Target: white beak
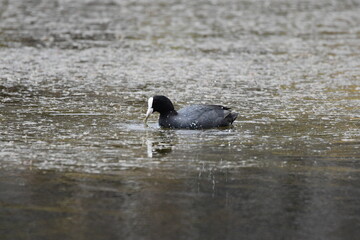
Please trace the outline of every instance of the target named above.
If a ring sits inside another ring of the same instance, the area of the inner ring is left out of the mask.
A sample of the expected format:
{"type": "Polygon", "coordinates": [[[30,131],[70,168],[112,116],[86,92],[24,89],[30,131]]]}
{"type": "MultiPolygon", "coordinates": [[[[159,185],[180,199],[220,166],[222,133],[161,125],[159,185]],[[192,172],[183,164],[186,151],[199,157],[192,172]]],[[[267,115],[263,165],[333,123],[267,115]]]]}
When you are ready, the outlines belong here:
{"type": "Polygon", "coordinates": [[[153,102],[153,97],[150,97],[148,101],[148,109],[146,113],[146,115],[144,121],[146,123],[148,118],[153,112],[153,106],[152,108],[153,102]]]}
{"type": "Polygon", "coordinates": [[[146,123],[148,118],[153,112],[153,108],[149,108],[147,111],[144,122],[146,123]]]}

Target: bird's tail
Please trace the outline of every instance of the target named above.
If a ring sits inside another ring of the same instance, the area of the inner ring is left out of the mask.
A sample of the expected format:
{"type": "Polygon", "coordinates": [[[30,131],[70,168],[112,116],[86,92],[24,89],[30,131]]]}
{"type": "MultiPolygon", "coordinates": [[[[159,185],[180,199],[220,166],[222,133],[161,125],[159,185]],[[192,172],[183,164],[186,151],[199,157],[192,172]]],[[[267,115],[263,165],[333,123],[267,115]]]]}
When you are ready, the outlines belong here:
{"type": "Polygon", "coordinates": [[[238,113],[232,112],[230,112],[226,117],[225,115],[225,119],[226,119],[232,124],[234,122],[238,115],[238,113]]]}

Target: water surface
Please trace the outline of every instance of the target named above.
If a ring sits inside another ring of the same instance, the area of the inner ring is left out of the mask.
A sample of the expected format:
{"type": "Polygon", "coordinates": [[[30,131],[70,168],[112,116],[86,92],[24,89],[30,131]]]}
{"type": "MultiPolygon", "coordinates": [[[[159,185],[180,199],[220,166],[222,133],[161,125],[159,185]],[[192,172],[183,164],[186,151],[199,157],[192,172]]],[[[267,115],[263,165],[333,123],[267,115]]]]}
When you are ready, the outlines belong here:
{"type": "Polygon", "coordinates": [[[0,233],[3,239],[287,239],[354,239],[360,234],[360,121],[360,39],[359,18],[360,3],[356,1],[169,1],[41,1],[0,1],[0,233]],[[148,97],[161,93],[172,99],[176,108],[199,103],[224,104],[240,114],[232,128],[203,130],[172,130],[158,128],[156,114],[152,115],[146,128],[143,123],[148,97]]]}

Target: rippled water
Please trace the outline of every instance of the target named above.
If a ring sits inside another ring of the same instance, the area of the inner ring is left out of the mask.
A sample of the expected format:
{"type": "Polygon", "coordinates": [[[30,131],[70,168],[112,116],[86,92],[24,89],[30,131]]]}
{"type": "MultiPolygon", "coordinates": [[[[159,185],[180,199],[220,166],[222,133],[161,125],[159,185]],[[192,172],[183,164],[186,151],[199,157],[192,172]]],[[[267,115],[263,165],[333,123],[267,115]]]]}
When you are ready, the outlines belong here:
{"type": "Polygon", "coordinates": [[[185,0],[163,1],[96,1],[86,0],[68,1],[44,0],[18,1],[0,0],[0,235],[5,239],[298,239],[355,239],[360,232],[360,131],[360,1],[189,1],[185,0]],[[231,107],[240,114],[233,128],[204,130],[168,130],[157,127],[157,114],[151,115],[149,127],[144,126],[142,121],[147,107],[147,98],[155,94],[164,94],[174,101],[176,108],[197,103],[216,103],[231,107]]]}

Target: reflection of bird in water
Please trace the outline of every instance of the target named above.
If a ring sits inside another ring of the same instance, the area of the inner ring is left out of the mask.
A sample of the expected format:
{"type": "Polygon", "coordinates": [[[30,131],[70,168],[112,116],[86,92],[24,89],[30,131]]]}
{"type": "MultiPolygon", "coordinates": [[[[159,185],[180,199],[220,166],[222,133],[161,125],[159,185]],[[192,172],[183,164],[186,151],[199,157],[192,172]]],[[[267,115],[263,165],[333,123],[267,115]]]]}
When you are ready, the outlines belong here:
{"type": "Polygon", "coordinates": [[[173,145],[168,141],[154,141],[153,139],[149,139],[149,137],[146,141],[147,149],[147,156],[151,158],[153,157],[161,157],[166,155],[172,151],[172,149],[173,145]],[[154,155],[155,152],[155,156],[154,155]]]}
{"type": "Polygon", "coordinates": [[[165,128],[188,129],[204,129],[220,127],[226,127],[231,126],[237,117],[238,113],[231,112],[229,108],[219,105],[193,105],[183,108],[178,111],[175,110],[173,104],[167,97],[158,95],[149,98],[148,103],[148,109],[146,114],[145,123],[150,115],[154,112],[160,112],[159,125],[165,128]]]}

